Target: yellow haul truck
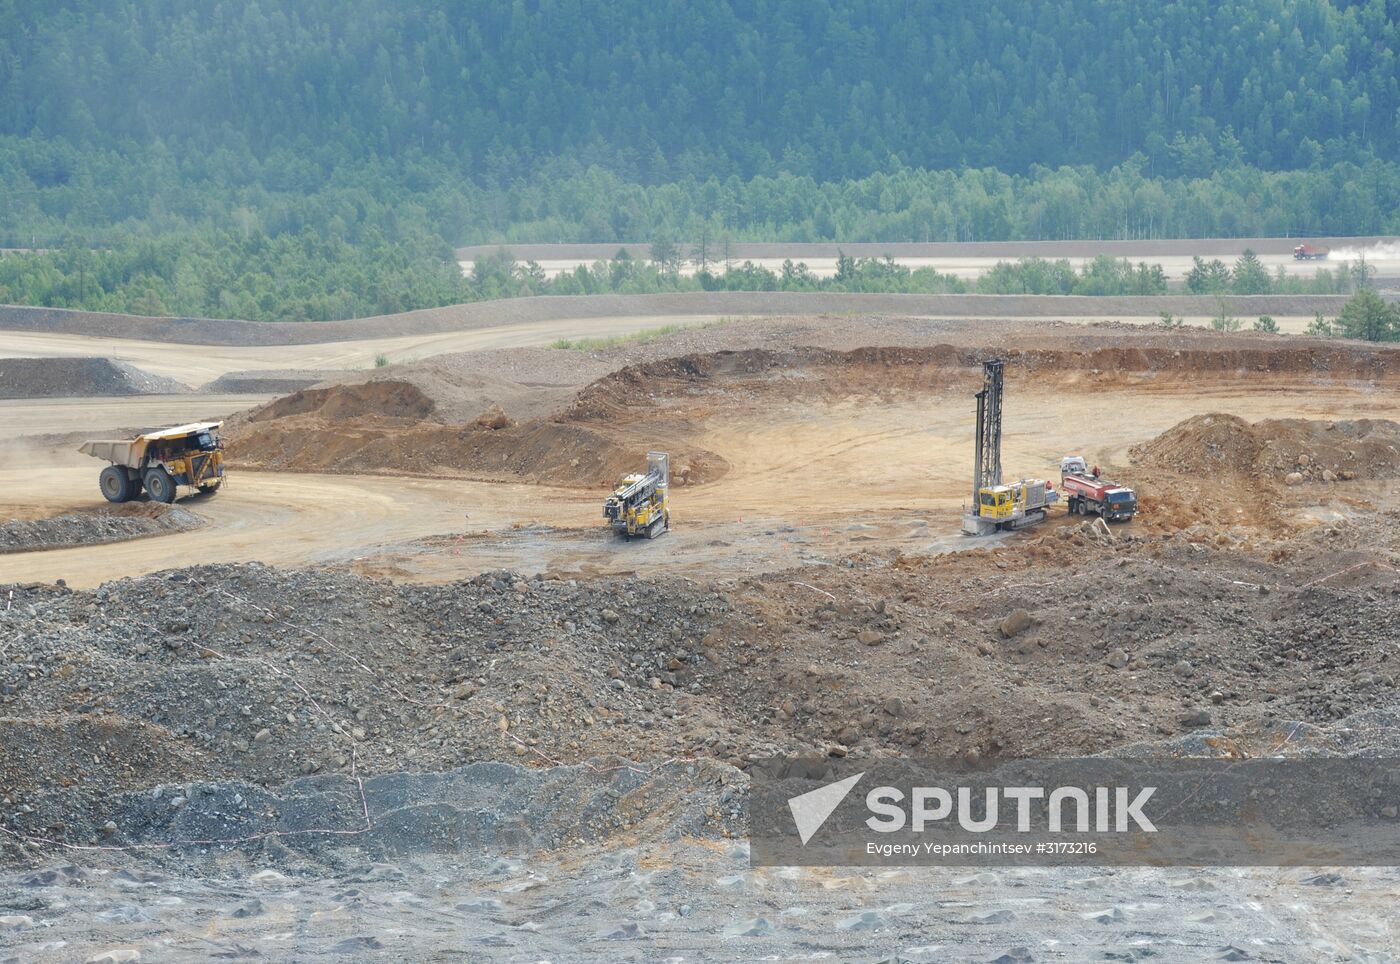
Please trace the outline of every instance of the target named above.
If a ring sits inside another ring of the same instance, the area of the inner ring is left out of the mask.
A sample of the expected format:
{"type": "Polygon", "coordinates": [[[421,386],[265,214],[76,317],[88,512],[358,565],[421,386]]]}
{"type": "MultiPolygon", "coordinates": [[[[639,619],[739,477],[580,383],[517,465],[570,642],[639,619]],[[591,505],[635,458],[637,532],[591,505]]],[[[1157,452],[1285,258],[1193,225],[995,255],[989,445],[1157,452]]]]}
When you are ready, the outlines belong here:
{"type": "Polygon", "coordinates": [[[653,538],[669,530],[669,457],[667,453],[649,452],[647,456],[647,470],[643,473],[629,474],[620,481],[604,504],[604,515],[613,530],[627,538],[638,536],[653,538]]]}
{"type": "Polygon", "coordinates": [[[152,501],[170,503],[174,501],[178,486],[184,485],[208,492],[216,491],[224,478],[223,447],[218,432],[223,422],[209,422],[183,425],[139,435],[133,439],[115,440],[89,440],[80,445],[79,452],[111,462],[99,475],[99,484],[103,495],[109,502],[120,503],[136,498],[144,488],[152,501]]]}

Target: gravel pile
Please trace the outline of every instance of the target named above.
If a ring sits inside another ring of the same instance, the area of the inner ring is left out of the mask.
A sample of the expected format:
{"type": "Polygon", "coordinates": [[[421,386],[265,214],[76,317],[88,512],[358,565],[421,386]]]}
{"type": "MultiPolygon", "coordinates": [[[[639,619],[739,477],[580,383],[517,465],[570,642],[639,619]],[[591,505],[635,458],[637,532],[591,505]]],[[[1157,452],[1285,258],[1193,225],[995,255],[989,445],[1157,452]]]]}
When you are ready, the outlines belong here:
{"type": "Polygon", "coordinates": [[[621,753],[641,760],[689,755],[692,748],[681,732],[666,732],[669,720],[689,701],[690,728],[705,728],[727,711],[706,698],[695,670],[704,636],[729,610],[723,597],[682,580],[619,580],[583,585],[498,573],[450,586],[398,586],[329,573],[288,572],[252,565],[204,567],[112,583],[90,593],[20,586],[0,616],[0,635],[9,641],[0,673],[1,782],[12,801],[35,807],[33,830],[64,813],[97,808],[117,772],[140,773],[143,780],[236,779],[267,786],[310,773],[445,771],[477,759],[508,759],[539,766],[621,753]],[[67,732],[36,740],[32,733],[80,721],[108,733],[103,739],[70,740],[67,732]],[[41,805],[66,782],[78,787],[41,805]],[[53,720],[55,706],[74,716],[53,720]],[[90,759],[81,748],[103,748],[90,759]],[[80,807],[73,794],[91,797],[80,807]]]}
{"type": "Polygon", "coordinates": [[[648,762],[700,756],[743,767],[774,752],[982,757],[1095,753],[1141,739],[1216,731],[1263,752],[1291,720],[1325,728],[1347,715],[1395,703],[1400,615],[1395,536],[1395,516],[1351,525],[1338,523],[1279,544],[1205,526],[1164,537],[1102,536],[1094,527],[1063,527],[1009,548],[918,559],[863,554],[832,565],[705,586],[683,579],[611,578],[585,583],[499,571],[447,586],[398,585],[327,571],[283,571],[256,564],[201,567],[110,583],[91,593],[18,585],[0,615],[7,660],[0,667],[0,785],[8,788],[7,825],[59,833],[75,812],[99,813],[114,787],[227,779],[268,787],[302,776],[447,771],[481,759],[554,766],[613,755],[648,762]]]}
{"type": "Polygon", "coordinates": [[[190,530],[204,525],[204,519],[186,509],[152,503],[133,502],[34,520],[12,520],[0,523],[0,553],[12,553],[106,543],[190,530]]]}
{"type": "Polygon", "coordinates": [[[1131,457],[1141,465],[1212,477],[1225,473],[1257,476],[1294,485],[1306,481],[1326,482],[1392,478],[1400,473],[1400,425],[1385,419],[1340,420],[1272,419],[1251,424],[1235,415],[1215,413],[1196,416],[1181,423],[1161,435],[1130,450],[1131,457]]]}
{"type": "Polygon", "coordinates": [[[170,378],[151,374],[128,364],[108,358],[92,357],[88,358],[0,358],[0,398],[29,398],[163,394],[179,394],[191,392],[190,387],[170,378]]]}

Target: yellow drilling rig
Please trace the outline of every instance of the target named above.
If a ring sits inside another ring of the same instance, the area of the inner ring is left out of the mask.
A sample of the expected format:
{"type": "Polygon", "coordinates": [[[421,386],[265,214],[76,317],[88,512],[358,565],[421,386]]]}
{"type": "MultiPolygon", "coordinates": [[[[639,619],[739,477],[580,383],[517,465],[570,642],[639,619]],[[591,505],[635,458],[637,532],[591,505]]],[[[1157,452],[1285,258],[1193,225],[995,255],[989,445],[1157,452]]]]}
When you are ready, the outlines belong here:
{"type": "Polygon", "coordinates": [[[1043,479],[1024,479],[1004,485],[1001,481],[1001,456],[1003,381],[1003,360],[993,359],[983,363],[984,387],[977,395],[977,434],[975,446],[975,468],[971,510],[964,513],[962,531],[970,535],[987,535],[999,530],[1023,528],[1044,521],[1048,514],[1048,508],[1060,498],[1051,483],[1043,479]]]}
{"type": "Polygon", "coordinates": [[[647,452],[647,471],[627,475],[618,484],[604,505],[604,516],[613,530],[627,538],[638,536],[652,539],[669,530],[668,490],[669,486],[669,457],[667,453],[647,452]]]}

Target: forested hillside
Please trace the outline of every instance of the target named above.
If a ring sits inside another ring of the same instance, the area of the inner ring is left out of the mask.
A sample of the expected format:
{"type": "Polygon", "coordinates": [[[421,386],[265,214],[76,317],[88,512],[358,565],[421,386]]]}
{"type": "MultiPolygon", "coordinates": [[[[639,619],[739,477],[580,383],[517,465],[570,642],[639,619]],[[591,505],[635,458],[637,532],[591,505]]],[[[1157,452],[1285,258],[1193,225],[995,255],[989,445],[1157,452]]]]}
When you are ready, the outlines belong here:
{"type": "MultiPolygon", "coordinates": [[[[789,172],[831,181],[899,167],[993,167],[1014,173],[1063,164],[1113,165],[1141,150],[1154,173],[1205,176],[1219,164],[1249,163],[1267,169],[1306,167],[1366,150],[1395,155],[1400,91],[1397,33],[1383,0],[1352,4],[1297,0],[1190,0],[1156,4],[1127,0],[987,0],[959,3],[684,0],[523,0],[489,3],[324,0],[43,2],[9,0],[0,16],[0,127],[9,134],[60,137],[82,147],[106,150],[162,139],[193,155],[228,151],[212,164],[243,164],[279,148],[315,147],[341,160],[450,152],[470,175],[510,179],[551,156],[577,157],[642,182],[789,172]]],[[[305,174],[293,166],[278,177],[292,183],[305,174]]]]}
{"type": "MultiPolygon", "coordinates": [[[[0,246],[90,246],[148,252],[107,268],[127,306],[159,278],[156,302],[282,317],[418,306],[459,294],[437,281],[451,244],[503,240],[647,241],[659,236],[818,240],[932,240],[1395,232],[1400,229],[1400,30],[1395,2],[1132,0],[991,1],[974,4],[693,0],[520,0],[497,3],[270,0],[234,2],[0,0],[0,246]],[[283,254],[296,283],[270,275],[269,250],[283,254]],[[386,246],[412,267],[385,277],[386,246]],[[187,239],[162,259],[148,254],[172,239],[187,239]]],[[[12,283],[9,297],[72,299],[65,284],[12,283]]],[[[90,304],[117,289],[90,288],[83,268],[76,303],[90,304]]],[[[56,258],[34,264],[62,274],[56,258]]]]}

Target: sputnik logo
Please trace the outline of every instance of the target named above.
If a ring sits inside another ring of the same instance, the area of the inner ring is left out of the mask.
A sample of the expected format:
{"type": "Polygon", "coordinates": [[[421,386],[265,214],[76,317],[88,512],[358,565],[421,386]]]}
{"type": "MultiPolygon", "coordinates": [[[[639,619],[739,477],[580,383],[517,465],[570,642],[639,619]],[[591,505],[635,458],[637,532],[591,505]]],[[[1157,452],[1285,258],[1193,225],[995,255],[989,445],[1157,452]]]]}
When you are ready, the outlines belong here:
{"type": "Polygon", "coordinates": [[[863,772],[788,799],[788,805],[804,846],[821,827],[863,776],[863,772]]]}

